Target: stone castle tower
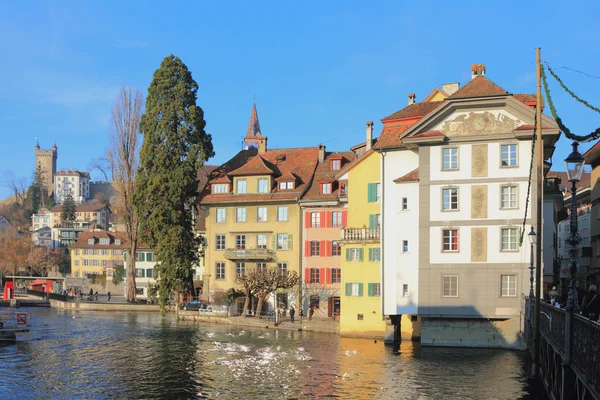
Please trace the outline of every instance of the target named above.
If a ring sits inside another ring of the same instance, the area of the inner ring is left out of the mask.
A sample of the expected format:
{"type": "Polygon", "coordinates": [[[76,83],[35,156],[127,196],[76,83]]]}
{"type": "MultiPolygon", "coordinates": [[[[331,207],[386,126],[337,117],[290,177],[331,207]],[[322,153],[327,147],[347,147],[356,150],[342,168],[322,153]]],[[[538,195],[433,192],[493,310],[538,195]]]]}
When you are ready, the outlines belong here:
{"type": "Polygon", "coordinates": [[[39,142],[36,141],[35,151],[36,161],[36,166],[41,165],[45,180],[45,185],[47,189],[49,195],[53,195],[54,183],[54,175],[57,169],[57,161],[58,153],[56,144],[54,144],[50,150],[45,150],[40,148],[39,142]]]}

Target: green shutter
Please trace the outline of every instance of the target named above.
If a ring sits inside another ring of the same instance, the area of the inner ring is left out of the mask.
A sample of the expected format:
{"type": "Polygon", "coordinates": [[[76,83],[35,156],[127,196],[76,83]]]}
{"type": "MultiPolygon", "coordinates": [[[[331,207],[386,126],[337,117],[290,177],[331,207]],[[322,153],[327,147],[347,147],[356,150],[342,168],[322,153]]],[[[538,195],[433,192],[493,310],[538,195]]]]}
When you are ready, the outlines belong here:
{"type": "Polygon", "coordinates": [[[277,234],[272,234],[272,248],[273,250],[277,250],[277,234]]]}
{"type": "Polygon", "coordinates": [[[350,261],[350,248],[346,248],[346,261],[350,261]]]}
{"type": "Polygon", "coordinates": [[[369,228],[371,228],[371,229],[376,227],[375,216],[374,214],[370,214],[369,217],[369,228]]]}
{"type": "Polygon", "coordinates": [[[374,183],[369,183],[368,186],[368,202],[375,202],[376,196],[376,188],[374,183]]]}
{"type": "Polygon", "coordinates": [[[368,283],[368,295],[369,297],[373,296],[373,283],[368,283]]]}
{"type": "Polygon", "coordinates": [[[345,291],[346,296],[351,296],[351,283],[346,283],[345,286],[345,290],[346,292],[345,291]]]}
{"type": "Polygon", "coordinates": [[[374,261],[374,250],[373,248],[369,248],[368,251],[368,257],[369,261],[374,261]]]}
{"type": "Polygon", "coordinates": [[[361,248],[359,250],[359,261],[361,261],[361,263],[364,259],[364,250],[365,249],[361,248]]]}
{"type": "Polygon", "coordinates": [[[293,234],[288,234],[288,250],[293,250],[293,234]]]}
{"type": "Polygon", "coordinates": [[[358,294],[361,298],[363,295],[363,283],[360,283],[358,284],[359,286],[358,294]]]}
{"type": "Polygon", "coordinates": [[[378,252],[377,250],[377,257],[376,261],[381,261],[381,248],[377,248],[378,252]]]}

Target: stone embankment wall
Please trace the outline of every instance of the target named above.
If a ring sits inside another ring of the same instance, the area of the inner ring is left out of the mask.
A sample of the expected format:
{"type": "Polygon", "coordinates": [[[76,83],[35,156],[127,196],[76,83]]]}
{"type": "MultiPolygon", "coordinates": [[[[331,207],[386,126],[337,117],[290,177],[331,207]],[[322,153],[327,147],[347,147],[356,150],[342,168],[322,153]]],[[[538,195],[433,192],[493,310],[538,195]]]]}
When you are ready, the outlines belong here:
{"type": "Polygon", "coordinates": [[[127,311],[150,312],[160,312],[160,306],[158,305],[130,304],[126,303],[113,303],[109,304],[105,303],[85,302],[70,302],[50,299],[50,304],[51,308],[66,309],[84,311],[127,311]]]}

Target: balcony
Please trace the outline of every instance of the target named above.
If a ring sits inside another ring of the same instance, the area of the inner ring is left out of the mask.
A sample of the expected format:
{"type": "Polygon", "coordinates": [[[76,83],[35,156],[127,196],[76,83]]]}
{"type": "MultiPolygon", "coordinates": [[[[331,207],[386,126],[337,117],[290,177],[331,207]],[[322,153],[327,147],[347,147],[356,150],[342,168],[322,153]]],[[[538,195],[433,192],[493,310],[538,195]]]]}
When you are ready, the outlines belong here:
{"type": "Polygon", "coordinates": [[[380,241],[380,228],[368,228],[364,227],[362,228],[343,228],[341,231],[341,241],[348,243],[372,243],[380,241]]]}
{"type": "Polygon", "coordinates": [[[340,192],[338,195],[338,200],[341,202],[348,202],[348,193],[346,192],[340,192]]]}
{"type": "Polygon", "coordinates": [[[271,261],[276,260],[276,253],[274,250],[266,249],[226,249],[224,253],[224,257],[229,260],[248,260],[271,261]]]}

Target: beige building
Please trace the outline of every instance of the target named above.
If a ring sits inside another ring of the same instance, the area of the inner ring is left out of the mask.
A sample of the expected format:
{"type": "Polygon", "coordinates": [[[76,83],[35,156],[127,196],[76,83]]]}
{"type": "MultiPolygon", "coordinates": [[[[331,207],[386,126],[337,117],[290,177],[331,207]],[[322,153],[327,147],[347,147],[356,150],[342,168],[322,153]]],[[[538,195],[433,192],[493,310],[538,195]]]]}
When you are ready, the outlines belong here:
{"type": "Polygon", "coordinates": [[[117,265],[123,265],[124,261],[124,252],[126,248],[126,237],[121,233],[117,233],[97,230],[93,231],[82,232],[75,243],[71,245],[70,249],[71,261],[71,272],[73,277],[82,278],[92,275],[101,275],[112,276],[117,265]]]}

